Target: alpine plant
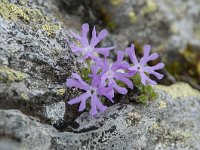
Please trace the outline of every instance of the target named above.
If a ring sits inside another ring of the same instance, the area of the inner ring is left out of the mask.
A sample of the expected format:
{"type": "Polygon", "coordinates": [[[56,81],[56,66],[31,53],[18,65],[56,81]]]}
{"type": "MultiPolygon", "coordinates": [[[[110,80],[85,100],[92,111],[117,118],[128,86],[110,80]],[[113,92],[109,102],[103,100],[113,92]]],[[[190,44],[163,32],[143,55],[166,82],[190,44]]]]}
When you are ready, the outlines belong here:
{"type": "Polygon", "coordinates": [[[156,72],[164,67],[164,63],[159,63],[153,66],[148,66],[147,63],[158,58],[160,56],[156,53],[150,54],[151,46],[146,44],[143,48],[143,56],[138,62],[135,52],[134,44],[133,44],[125,49],[125,53],[128,54],[131,64],[124,60],[124,52],[120,50],[117,51],[117,59],[114,63],[109,63],[109,59],[107,57],[109,56],[109,52],[115,48],[114,46],[103,48],[96,46],[108,35],[108,31],[104,29],[100,31],[97,36],[95,25],[93,28],[90,41],[88,39],[89,25],[86,23],[82,25],[82,31],[81,35],[71,32],[72,36],[80,43],[74,44],[70,44],[72,52],[78,52],[82,54],[82,60],[88,60],[96,63],[91,63],[91,67],[90,67],[92,74],[88,74],[88,77],[91,78],[91,83],[87,83],[82,79],[80,75],[76,73],[72,73],[72,77],[66,80],[66,86],[72,88],[77,88],[84,91],[82,94],[68,101],[68,104],[71,105],[79,103],[79,111],[84,111],[86,107],[87,101],[90,105],[90,109],[89,113],[92,117],[96,116],[98,112],[104,112],[107,108],[107,106],[103,105],[101,99],[103,97],[114,103],[114,93],[125,94],[128,92],[127,88],[133,89],[134,83],[129,79],[139,74],[141,78],[141,83],[144,85],[153,85],[157,84],[155,80],[150,79],[149,75],[153,75],[159,80],[163,78],[163,74],[156,72]],[[119,81],[128,87],[119,86],[119,81]]]}

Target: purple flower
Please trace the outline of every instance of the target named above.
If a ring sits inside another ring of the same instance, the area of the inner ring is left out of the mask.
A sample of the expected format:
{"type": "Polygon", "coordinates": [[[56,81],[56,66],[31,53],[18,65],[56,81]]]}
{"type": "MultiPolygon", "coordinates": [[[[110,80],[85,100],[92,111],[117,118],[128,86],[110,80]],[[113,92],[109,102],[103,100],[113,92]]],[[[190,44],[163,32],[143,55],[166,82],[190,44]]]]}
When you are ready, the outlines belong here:
{"type": "Polygon", "coordinates": [[[114,94],[111,87],[106,87],[100,86],[100,77],[101,76],[97,75],[98,69],[99,68],[93,65],[91,68],[93,74],[91,75],[92,79],[92,81],[91,86],[84,82],[78,74],[74,73],[72,75],[73,79],[67,79],[66,86],[70,87],[75,87],[83,90],[86,91],[86,92],[75,98],[72,99],[67,103],[71,105],[73,104],[80,103],[79,110],[79,111],[83,111],[85,109],[86,105],[86,100],[90,98],[91,99],[90,104],[91,105],[90,114],[91,116],[95,116],[96,115],[98,110],[101,112],[105,111],[107,107],[103,105],[98,97],[99,96],[104,96],[110,100],[111,102],[115,102],[111,99],[114,97],[114,94]]]}
{"type": "Polygon", "coordinates": [[[101,54],[105,56],[103,57],[107,57],[109,55],[109,51],[113,49],[114,49],[114,45],[113,47],[102,48],[98,48],[96,47],[98,43],[106,37],[108,33],[107,30],[103,29],[104,30],[100,31],[99,35],[97,37],[95,26],[94,27],[92,33],[92,37],[89,43],[87,36],[87,35],[89,31],[89,25],[86,23],[82,25],[82,36],[80,36],[72,32],[72,34],[81,44],[81,46],[80,47],[76,45],[70,44],[70,46],[73,52],[82,52],[83,54],[83,60],[87,59],[88,58],[92,58],[90,59],[96,60],[96,56],[97,58],[98,54],[101,54]]]}
{"type": "Polygon", "coordinates": [[[143,48],[144,55],[143,56],[140,60],[140,62],[138,62],[137,58],[136,58],[134,46],[135,45],[131,44],[131,47],[126,48],[126,52],[127,52],[130,58],[130,59],[134,65],[129,68],[131,74],[135,74],[135,73],[139,72],[141,79],[142,84],[146,85],[148,83],[152,85],[158,84],[155,81],[150,79],[146,74],[151,74],[155,76],[159,79],[162,79],[163,77],[163,75],[155,71],[156,70],[162,69],[164,66],[164,64],[162,63],[158,63],[157,65],[153,66],[147,66],[147,62],[153,60],[157,59],[160,56],[156,53],[150,55],[151,46],[149,45],[145,45],[143,48]]]}
{"type": "Polygon", "coordinates": [[[118,85],[116,82],[116,80],[118,80],[124,83],[130,88],[132,89],[133,88],[133,84],[132,83],[128,78],[130,76],[129,73],[125,73],[124,69],[125,70],[127,70],[129,68],[129,64],[127,62],[123,62],[124,53],[122,51],[118,51],[117,54],[117,61],[115,62],[111,65],[109,65],[109,63],[107,59],[105,59],[103,63],[103,61],[97,61],[97,63],[102,69],[103,74],[102,72],[101,83],[99,83],[103,86],[109,85],[108,86],[113,88],[113,90],[115,89],[118,93],[125,94],[127,93],[127,89],[118,85]]]}

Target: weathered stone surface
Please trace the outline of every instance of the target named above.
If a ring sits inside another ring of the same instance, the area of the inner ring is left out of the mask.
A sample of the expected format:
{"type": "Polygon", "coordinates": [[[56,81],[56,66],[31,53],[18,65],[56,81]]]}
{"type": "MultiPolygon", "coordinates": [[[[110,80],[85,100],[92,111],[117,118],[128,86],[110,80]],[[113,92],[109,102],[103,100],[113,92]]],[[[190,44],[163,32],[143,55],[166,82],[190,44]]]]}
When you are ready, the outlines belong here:
{"type": "Polygon", "coordinates": [[[140,43],[151,43],[155,47],[166,50],[179,50],[185,48],[188,42],[197,43],[195,42],[200,40],[198,33],[199,29],[199,15],[200,9],[199,0],[186,1],[178,0],[173,1],[167,0],[155,0],[157,1],[149,0],[99,0],[92,3],[93,9],[95,14],[103,19],[104,23],[109,27],[117,34],[125,35],[128,42],[136,41],[140,43]]]}
{"type": "Polygon", "coordinates": [[[165,93],[160,91],[159,97],[157,101],[151,102],[147,106],[137,105],[120,105],[122,104],[115,105],[109,108],[105,113],[101,114],[94,119],[89,117],[87,113],[82,114],[76,121],[79,126],[75,129],[72,130],[76,133],[70,133],[65,132],[61,133],[54,137],[53,138],[53,142],[58,143],[59,149],[71,146],[71,149],[78,149],[78,147],[82,147],[82,149],[113,149],[117,150],[124,149],[128,150],[135,149],[196,149],[200,148],[200,144],[199,142],[200,138],[199,125],[200,117],[199,112],[200,99],[195,97],[185,98],[180,98],[175,100],[169,95],[165,93]]]}
{"type": "Polygon", "coordinates": [[[113,15],[110,19],[107,25],[114,31],[110,39],[106,40],[103,45],[115,44],[119,43],[118,47],[123,49],[131,42],[135,40],[138,42],[149,42],[160,49],[172,50],[184,48],[188,41],[194,45],[196,44],[198,51],[198,21],[199,9],[198,0],[188,1],[180,4],[180,0],[170,1],[155,1],[141,1],[118,0],[100,1],[79,1],[65,0],[65,3],[69,2],[70,7],[72,3],[76,3],[72,8],[68,14],[64,15],[65,11],[59,9],[58,5],[62,5],[61,1],[56,1],[52,0],[48,1],[38,0],[21,1],[15,0],[2,0],[0,3],[0,149],[7,150],[17,150],[21,149],[46,150],[50,149],[54,150],[107,149],[122,150],[145,149],[149,150],[156,149],[165,149],[169,150],[174,149],[200,149],[200,102],[199,91],[194,90],[188,85],[184,83],[180,83],[169,87],[157,86],[157,91],[159,95],[158,100],[152,101],[145,105],[134,103],[132,94],[126,96],[127,100],[120,100],[129,103],[124,105],[119,103],[108,108],[104,113],[100,114],[95,118],[91,118],[87,112],[83,113],[74,121],[73,120],[78,116],[77,109],[64,104],[66,100],[78,95],[76,91],[66,89],[64,83],[66,78],[74,71],[79,71],[82,66],[79,62],[79,57],[75,54],[71,53],[67,42],[74,42],[68,30],[64,30],[62,24],[50,15],[56,15],[57,19],[67,19],[64,25],[69,25],[73,28],[80,27],[80,17],[85,17],[93,23],[95,22],[95,14],[108,15],[113,15]],[[76,12],[80,15],[76,19],[76,12]],[[180,9],[175,9],[178,4],[180,9]],[[101,9],[98,13],[94,11],[101,9]],[[116,12],[121,16],[117,17],[116,12]],[[188,26],[183,26],[186,22],[188,26]],[[53,126],[46,124],[55,124],[53,126]],[[59,15],[61,10],[62,16],[59,15]]]}
{"type": "Polygon", "coordinates": [[[43,121],[48,120],[52,122],[58,122],[64,118],[65,108],[65,101],[70,98],[74,97],[73,91],[69,89],[66,93],[65,82],[66,78],[70,76],[72,72],[75,72],[80,69],[82,65],[79,61],[79,56],[71,52],[69,47],[67,41],[74,42],[68,30],[64,30],[60,22],[57,21],[50,16],[47,16],[45,7],[39,5],[35,2],[20,2],[16,1],[10,2],[5,0],[0,2],[0,88],[0,108],[7,109],[13,108],[14,109],[18,109],[27,114],[40,117],[43,121]],[[58,114],[53,115],[51,111],[43,108],[48,106],[58,114]],[[62,103],[62,108],[56,105],[62,103]]]}
{"type": "MultiPolygon", "coordinates": [[[[45,150],[50,148],[51,142],[51,136],[50,132],[54,133],[52,131],[56,130],[49,126],[43,125],[36,121],[36,118],[31,118],[21,113],[20,111],[16,110],[0,110],[0,129],[1,143],[3,139],[4,138],[11,141],[11,143],[12,144],[8,144],[9,142],[4,143],[4,147],[9,147],[9,148],[14,147],[11,145],[16,145],[18,146],[14,149],[32,149],[39,150],[43,149],[45,150]]],[[[0,146],[2,146],[3,148],[3,144],[0,144],[0,146]]]]}
{"type": "MultiPolygon", "coordinates": [[[[200,55],[199,51],[200,47],[200,22],[198,18],[200,18],[200,0],[194,0],[187,1],[179,0],[104,0],[98,0],[94,1],[90,0],[62,0],[63,5],[61,7],[66,10],[66,13],[74,16],[81,17],[82,22],[88,22],[91,24],[100,25],[100,27],[105,26],[111,33],[109,37],[101,44],[105,46],[115,45],[117,49],[123,50],[132,43],[134,43],[136,47],[136,52],[141,53],[142,46],[148,43],[152,45],[153,51],[159,51],[162,57],[162,61],[165,61],[167,72],[166,70],[167,79],[161,82],[164,84],[171,84],[177,81],[182,81],[190,83],[196,89],[200,90],[200,55]]],[[[111,51],[114,56],[116,51],[111,51]]],[[[77,22],[76,26],[81,23],[77,22]]]]}
{"type": "Polygon", "coordinates": [[[144,149],[148,150],[155,149],[184,149],[182,150],[191,149],[200,149],[200,128],[199,124],[200,118],[200,97],[186,97],[184,98],[178,97],[174,99],[169,95],[163,91],[158,91],[159,96],[158,100],[150,102],[148,105],[130,104],[117,104],[108,108],[104,113],[100,114],[95,118],[91,118],[88,113],[84,113],[75,120],[76,127],[72,127],[68,126],[68,131],[57,132],[53,127],[39,123],[36,119],[26,116],[16,110],[0,110],[0,130],[1,140],[9,140],[19,147],[21,148],[38,149],[55,149],[59,150],[66,149],[70,150],[81,149],[106,149],[121,150],[144,149]]]}

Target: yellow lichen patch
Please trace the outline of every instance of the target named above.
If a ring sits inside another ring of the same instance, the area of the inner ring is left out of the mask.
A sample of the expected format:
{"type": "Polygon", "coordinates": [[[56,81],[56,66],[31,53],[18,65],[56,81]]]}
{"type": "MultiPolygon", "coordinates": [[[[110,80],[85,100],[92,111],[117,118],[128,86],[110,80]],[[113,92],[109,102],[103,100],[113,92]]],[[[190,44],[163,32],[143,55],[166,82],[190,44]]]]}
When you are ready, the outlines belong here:
{"type": "Polygon", "coordinates": [[[187,132],[180,131],[176,131],[175,134],[178,135],[183,138],[189,138],[193,137],[191,133],[187,132]]]}
{"type": "Polygon", "coordinates": [[[197,67],[197,72],[200,77],[200,62],[198,62],[197,67]]]}
{"type": "Polygon", "coordinates": [[[109,0],[109,1],[111,4],[116,6],[122,4],[123,0],[109,0]]]}
{"type": "Polygon", "coordinates": [[[130,112],[127,114],[126,123],[127,121],[127,126],[132,126],[138,123],[141,117],[141,115],[137,112],[130,112]]]}
{"type": "Polygon", "coordinates": [[[45,24],[41,26],[42,31],[43,30],[47,32],[45,33],[49,34],[47,35],[51,37],[55,34],[55,30],[59,30],[61,27],[61,25],[59,24],[53,24],[47,23],[49,24],[45,24]]]}
{"type": "Polygon", "coordinates": [[[129,19],[131,23],[135,23],[137,19],[137,17],[134,12],[129,12],[128,15],[129,19]]]}
{"type": "Polygon", "coordinates": [[[167,108],[167,106],[166,102],[162,101],[157,102],[159,103],[159,107],[158,105],[159,109],[163,109],[167,108]]]}
{"type": "Polygon", "coordinates": [[[167,128],[166,127],[162,125],[157,123],[158,122],[155,122],[150,126],[149,131],[153,133],[157,133],[159,138],[163,141],[161,142],[165,142],[163,143],[167,142],[172,143],[168,141],[174,141],[174,139],[180,140],[180,142],[184,142],[185,141],[189,138],[193,138],[192,134],[189,132],[181,131],[177,129],[175,130],[167,128]]]}
{"type": "Polygon", "coordinates": [[[178,24],[173,23],[170,27],[170,31],[175,34],[178,34],[180,32],[180,28],[176,25],[178,24]]]}
{"type": "Polygon", "coordinates": [[[192,88],[189,84],[181,82],[174,84],[170,86],[158,85],[155,86],[155,88],[166,92],[167,93],[174,99],[181,97],[182,98],[192,96],[196,97],[200,97],[200,93],[199,91],[192,88]]]}
{"type": "Polygon", "coordinates": [[[33,8],[29,8],[25,6],[20,6],[16,4],[8,2],[7,0],[3,0],[0,4],[0,15],[5,19],[15,21],[22,21],[24,23],[38,23],[47,22],[51,20],[43,14],[40,9],[33,8]]]}
{"type": "Polygon", "coordinates": [[[151,125],[150,130],[151,131],[153,131],[159,128],[159,125],[155,122],[151,125]]]}
{"type": "Polygon", "coordinates": [[[200,24],[198,24],[194,30],[194,35],[196,38],[200,39],[200,24]]]}
{"type": "Polygon", "coordinates": [[[20,71],[15,70],[5,66],[0,66],[0,81],[7,82],[21,81],[27,78],[27,74],[24,73],[20,71]]]}
{"type": "Polygon", "coordinates": [[[146,14],[154,12],[157,10],[157,4],[152,0],[148,0],[147,3],[147,5],[142,8],[141,11],[141,12],[143,15],[146,14]]]}
{"type": "Polygon", "coordinates": [[[27,100],[29,100],[29,96],[25,93],[21,93],[21,98],[26,101],[27,100]]]}
{"type": "Polygon", "coordinates": [[[59,96],[63,96],[65,93],[65,89],[63,88],[57,90],[57,95],[59,96]]]}

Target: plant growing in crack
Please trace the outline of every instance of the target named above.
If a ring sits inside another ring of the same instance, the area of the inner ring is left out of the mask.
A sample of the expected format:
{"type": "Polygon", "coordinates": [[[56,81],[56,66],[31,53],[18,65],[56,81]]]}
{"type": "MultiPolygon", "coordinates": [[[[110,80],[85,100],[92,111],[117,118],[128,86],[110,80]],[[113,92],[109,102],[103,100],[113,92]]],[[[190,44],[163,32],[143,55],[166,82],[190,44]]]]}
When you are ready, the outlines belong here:
{"type": "Polygon", "coordinates": [[[82,61],[87,60],[88,64],[88,68],[84,68],[84,78],[88,83],[83,80],[80,75],[76,73],[72,73],[72,78],[67,79],[66,86],[72,88],[74,87],[82,90],[86,92],[77,97],[70,100],[68,104],[72,105],[80,102],[79,111],[83,111],[86,107],[86,100],[90,99],[89,103],[91,107],[90,114],[93,118],[98,112],[104,112],[108,106],[103,105],[100,97],[104,97],[113,103],[113,100],[115,93],[125,94],[129,91],[126,88],[133,89],[134,85],[141,91],[141,95],[139,97],[139,101],[145,104],[146,94],[150,97],[155,97],[155,93],[150,86],[157,84],[154,80],[150,79],[149,75],[151,74],[158,78],[159,80],[163,78],[163,75],[155,71],[162,69],[165,65],[163,63],[159,63],[154,66],[148,66],[147,62],[157,59],[160,56],[156,53],[150,54],[151,46],[146,44],[143,48],[144,56],[138,61],[135,53],[134,44],[133,44],[125,49],[125,53],[127,53],[132,63],[130,64],[124,60],[124,52],[119,50],[117,52],[117,60],[111,64],[108,59],[109,53],[115,46],[104,48],[96,48],[97,44],[107,36],[108,32],[107,30],[103,29],[97,36],[95,26],[94,27],[92,33],[92,37],[89,43],[87,35],[89,31],[89,25],[86,23],[82,25],[82,34],[81,36],[73,32],[72,31],[72,36],[80,42],[80,45],[69,44],[73,52],[77,52],[82,53],[82,61]],[[122,87],[119,82],[123,84],[122,87]],[[89,77],[88,81],[86,78],[89,77]],[[88,73],[91,72],[91,74],[88,73]]]}

